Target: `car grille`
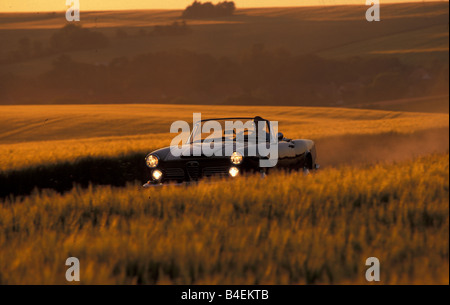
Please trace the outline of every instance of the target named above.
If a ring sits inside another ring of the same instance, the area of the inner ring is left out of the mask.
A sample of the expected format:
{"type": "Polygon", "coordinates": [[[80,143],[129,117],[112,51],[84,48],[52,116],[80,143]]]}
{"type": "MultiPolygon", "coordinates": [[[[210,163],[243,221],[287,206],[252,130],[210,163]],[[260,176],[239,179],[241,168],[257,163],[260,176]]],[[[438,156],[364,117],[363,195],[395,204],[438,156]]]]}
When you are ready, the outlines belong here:
{"type": "Polygon", "coordinates": [[[220,176],[227,175],[228,173],[228,167],[207,167],[203,169],[203,175],[206,176],[220,176]]]}
{"type": "Polygon", "coordinates": [[[165,175],[167,179],[183,179],[185,175],[185,174],[182,168],[169,168],[165,169],[165,175]]]}
{"type": "Polygon", "coordinates": [[[196,161],[186,162],[186,168],[188,175],[190,179],[198,179],[199,175],[199,163],[196,161]]]}

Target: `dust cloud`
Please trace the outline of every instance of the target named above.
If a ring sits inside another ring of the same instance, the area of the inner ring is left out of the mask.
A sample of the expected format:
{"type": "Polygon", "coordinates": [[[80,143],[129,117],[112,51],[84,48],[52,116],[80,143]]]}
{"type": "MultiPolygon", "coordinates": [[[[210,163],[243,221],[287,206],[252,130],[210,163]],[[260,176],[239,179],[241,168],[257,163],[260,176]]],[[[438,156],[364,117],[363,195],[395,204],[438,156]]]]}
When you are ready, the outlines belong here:
{"type": "Polygon", "coordinates": [[[368,165],[383,162],[391,163],[414,159],[413,158],[435,153],[448,153],[449,149],[449,128],[437,128],[405,134],[395,133],[386,133],[374,135],[348,135],[321,139],[316,141],[316,145],[318,153],[317,163],[324,167],[338,167],[342,165],[368,165]]]}

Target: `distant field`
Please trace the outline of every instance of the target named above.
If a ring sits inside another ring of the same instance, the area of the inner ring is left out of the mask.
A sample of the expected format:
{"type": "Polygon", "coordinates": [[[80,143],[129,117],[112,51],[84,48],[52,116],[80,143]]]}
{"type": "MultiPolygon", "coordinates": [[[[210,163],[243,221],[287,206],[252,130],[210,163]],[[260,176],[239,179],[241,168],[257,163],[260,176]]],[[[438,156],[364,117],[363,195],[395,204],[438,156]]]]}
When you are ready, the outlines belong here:
{"type": "Polygon", "coordinates": [[[161,189],[142,190],[138,184],[122,188],[103,187],[77,188],[63,195],[47,191],[21,199],[0,201],[0,284],[66,284],[64,263],[67,257],[74,256],[81,260],[81,284],[365,284],[366,258],[376,256],[381,262],[381,284],[449,284],[449,155],[445,154],[410,160],[399,164],[327,169],[305,177],[302,173],[278,174],[262,179],[255,176],[182,187],[173,186],[161,189]]]}
{"type": "MultiPolygon", "coordinates": [[[[66,52],[75,60],[85,62],[103,64],[118,56],[131,56],[145,52],[152,52],[171,49],[183,49],[214,54],[218,56],[240,56],[244,50],[256,43],[262,43],[271,49],[284,48],[295,54],[304,54],[311,53],[331,58],[339,58],[357,56],[372,56],[378,54],[396,55],[405,61],[428,65],[437,59],[448,63],[448,2],[426,3],[383,4],[381,23],[370,23],[365,20],[366,5],[356,6],[278,8],[239,9],[235,16],[210,20],[187,20],[188,25],[193,29],[191,34],[184,36],[149,37],[140,35],[139,30],[152,30],[155,25],[165,25],[180,20],[181,10],[160,10],[138,11],[83,12],[80,24],[84,27],[94,28],[106,34],[112,41],[108,48],[95,50],[66,52]],[[123,29],[129,36],[119,40],[115,35],[118,28],[123,29]]],[[[58,13],[28,14],[0,14],[0,40],[2,44],[1,54],[17,48],[19,39],[26,37],[42,41],[44,48],[51,34],[66,24],[63,12],[58,13]]],[[[2,65],[2,71],[26,75],[36,75],[49,69],[55,56],[49,56],[18,63],[2,65]]]]}
{"type": "MultiPolygon", "coordinates": [[[[337,137],[357,135],[363,136],[389,134],[402,134],[406,135],[437,128],[448,128],[449,114],[434,114],[336,108],[304,107],[256,107],[234,106],[214,106],[156,105],[43,105],[41,106],[0,106],[0,167],[2,171],[32,166],[67,161],[71,162],[79,158],[88,157],[111,157],[138,152],[144,153],[153,149],[169,145],[173,136],[169,132],[172,122],[182,119],[192,124],[192,112],[201,112],[203,118],[259,115],[271,120],[279,120],[279,130],[291,138],[309,138],[315,140],[337,137]]],[[[435,139],[426,143],[434,143],[435,139]]]]}
{"type": "Polygon", "coordinates": [[[449,113],[449,95],[443,96],[420,97],[406,99],[390,100],[371,103],[363,103],[352,106],[356,108],[361,108],[379,110],[396,111],[419,112],[444,113],[449,113]]]}

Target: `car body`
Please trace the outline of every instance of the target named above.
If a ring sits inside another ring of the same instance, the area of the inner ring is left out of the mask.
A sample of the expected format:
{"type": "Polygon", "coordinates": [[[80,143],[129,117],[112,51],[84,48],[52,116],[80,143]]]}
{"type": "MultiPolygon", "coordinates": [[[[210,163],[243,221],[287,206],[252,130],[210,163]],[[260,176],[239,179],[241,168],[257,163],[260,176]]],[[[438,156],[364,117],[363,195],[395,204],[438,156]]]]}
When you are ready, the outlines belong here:
{"type": "Polygon", "coordinates": [[[235,177],[250,172],[258,172],[264,175],[274,169],[297,170],[309,170],[318,168],[316,162],[317,156],[315,144],[312,140],[302,139],[291,140],[284,137],[282,133],[276,133],[272,122],[257,116],[252,118],[244,117],[201,120],[195,123],[189,138],[183,147],[186,152],[181,155],[174,155],[171,146],[156,150],[148,154],[145,159],[151,178],[144,186],[148,186],[170,182],[185,182],[196,181],[204,177],[223,176],[235,177]],[[222,138],[216,138],[219,143],[216,147],[218,154],[206,156],[203,152],[198,156],[193,153],[195,147],[207,145],[207,138],[203,138],[202,127],[207,122],[230,122],[246,120],[252,127],[248,129],[244,128],[237,134],[237,129],[229,130],[222,134],[222,138]],[[263,157],[256,148],[256,154],[252,154],[255,150],[254,146],[258,145],[252,135],[256,133],[263,128],[262,134],[266,137],[267,146],[272,141],[278,150],[278,156],[275,167],[261,167],[261,159],[268,159],[267,155],[263,157]],[[228,151],[234,150],[232,155],[226,155],[227,146],[231,146],[228,151]]]}

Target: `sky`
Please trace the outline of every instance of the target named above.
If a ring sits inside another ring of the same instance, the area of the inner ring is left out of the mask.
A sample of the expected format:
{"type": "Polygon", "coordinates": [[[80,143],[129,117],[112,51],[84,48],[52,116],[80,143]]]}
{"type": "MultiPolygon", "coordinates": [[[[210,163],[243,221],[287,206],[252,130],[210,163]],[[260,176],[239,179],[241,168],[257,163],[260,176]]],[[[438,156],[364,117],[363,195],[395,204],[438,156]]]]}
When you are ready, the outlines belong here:
{"type": "MultiPolygon", "coordinates": [[[[194,1],[192,0],[78,0],[80,3],[80,11],[101,10],[141,9],[182,9],[194,1]]],[[[66,0],[0,0],[0,12],[30,12],[53,11],[66,11],[66,0]]],[[[238,8],[251,7],[265,7],[288,6],[319,5],[357,4],[365,4],[365,0],[234,0],[238,8]]],[[[402,2],[429,2],[432,0],[380,0],[381,6],[383,3],[402,2]]],[[[200,2],[210,1],[216,3],[223,0],[204,0],[200,2]]]]}

